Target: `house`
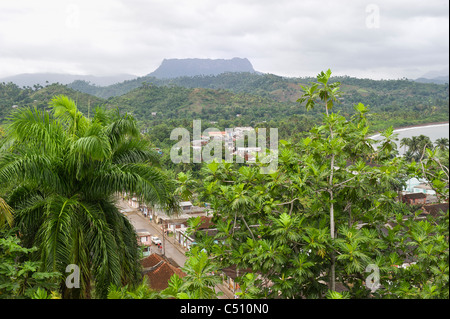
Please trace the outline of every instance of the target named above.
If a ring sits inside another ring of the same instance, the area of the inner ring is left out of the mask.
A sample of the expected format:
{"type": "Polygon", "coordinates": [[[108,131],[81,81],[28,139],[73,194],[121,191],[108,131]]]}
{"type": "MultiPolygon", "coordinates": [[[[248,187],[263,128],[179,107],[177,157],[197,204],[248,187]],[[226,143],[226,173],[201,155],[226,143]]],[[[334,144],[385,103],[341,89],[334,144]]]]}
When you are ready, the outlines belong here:
{"type": "Polygon", "coordinates": [[[208,215],[209,209],[205,207],[194,206],[189,200],[184,202],[180,202],[180,209],[178,214],[168,216],[164,210],[157,206],[156,205],[153,211],[153,221],[158,224],[165,224],[174,231],[172,225],[179,225],[186,221],[191,217],[204,216],[208,215]]]}
{"type": "Polygon", "coordinates": [[[183,228],[176,229],[175,234],[175,238],[180,245],[187,250],[189,250],[192,244],[193,245],[195,243],[195,239],[187,233],[187,227],[183,228]]]}
{"type": "Polygon", "coordinates": [[[167,234],[174,233],[179,243],[183,242],[177,232],[183,232],[186,228],[186,222],[189,218],[201,216],[207,216],[211,210],[207,207],[194,206],[190,201],[180,202],[180,210],[178,214],[170,215],[170,216],[160,208],[156,207],[153,211],[153,215],[152,220],[157,224],[161,224],[161,229],[167,234]]]}
{"type": "Polygon", "coordinates": [[[151,240],[151,233],[144,229],[139,229],[137,230],[138,244],[139,246],[144,247],[143,254],[144,256],[148,256],[150,254],[151,240]]]}
{"type": "Polygon", "coordinates": [[[425,193],[409,193],[411,194],[407,194],[403,195],[402,200],[405,203],[412,205],[422,205],[426,204],[426,199],[427,197],[425,193]]]}
{"type": "Polygon", "coordinates": [[[220,275],[222,278],[222,285],[234,295],[234,298],[239,298],[236,295],[237,292],[241,292],[241,287],[236,281],[237,276],[243,278],[246,274],[251,273],[255,274],[257,280],[264,280],[263,286],[270,289],[273,285],[273,282],[269,280],[265,280],[258,272],[254,272],[251,268],[239,268],[235,265],[231,265],[220,270],[220,275]]]}
{"type": "Polygon", "coordinates": [[[140,262],[143,268],[142,272],[144,276],[147,276],[148,280],[149,287],[154,290],[159,291],[166,289],[168,286],[168,282],[173,274],[177,274],[181,278],[187,275],[182,270],[175,266],[167,259],[159,255],[154,253],[142,259],[140,262]]]}
{"type": "Polygon", "coordinates": [[[206,146],[204,145],[208,144],[209,139],[197,139],[192,141],[192,145],[193,147],[197,147],[206,146]]]}
{"type": "Polygon", "coordinates": [[[438,199],[436,195],[427,194],[426,196],[427,196],[426,200],[426,204],[430,204],[437,203],[438,201],[438,199]]]}
{"type": "Polygon", "coordinates": [[[222,274],[221,274],[223,282],[223,285],[227,287],[233,294],[236,294],[236,292],[240,291],[240,287],[238,283],[235,282],[235,281],[237,277],[241,277],[248,273],[252,272],[251,268],[245,269],[240,269],[235,266],[237,265],[233,265],[222,269],[222,274]]]}
{"type": "Polygon", "coordinates": [[[446,203],[433,204],[431,205],[426,205],[422,207],[423,213],[425,215],[429,215],[433,217],[437,217],[438,215],[446,213],[449,209],[449,204],[448,202],[446,203]]]}
{"type": "Polygon", "coordinates": [[[414,186],[413,188],[413,192],[416,193],[423,193],[428,195],[434,195],[435,193],[431,186],[426,183],[421,183],[419,184],[414,186]]]}
{"type": "Polygon", "coordinates": [[[137,197],[131,197],[133,198],[129,198],[128,203],[130,207],[135,208],[139,208],[140,204],[139,205],[139,201],[137,197]]]}
{"type": "MultiPolygon", "coordinates": [[[[261,147],[237,147],[235,154],[240,157],[243,158],[244,158],[245,161],[250,162],[254,162],[256,161],[256,157],[258,153],[261,153],[261,147]]],[[[238,162],[239,164],[239,159],[238,162]]]]}
{"type": "Polygon", "coordinates": [[[179,203],[180,206],[182,211],[190,211],[192,209],[193,205],[190,201],[184,201],[179,203]]]}
{"type": "MultiPolygon", "coordinates": [[[[195,244],[195,235],[187,233],[187,222],[183,223],[183,227],[175,229],[175,238],[178,243],[185,249],[189,250],[192,245],[195,244]]],[[[206,231],[207,236],[211,236],[218,231],[215,229],[209,229],[215,224],[210,220],[212,220],[212,216],[201,216],[200,219],[201,220],[197,230],[206,231]]]]}
{"type": "Polygon", "coordinates": [[[138,244],[141,245],[145,245],[150,246],[151,244],[151,233],[144,229],[139,229],[137,230],[138,240],[138,244]]]}
{"type": "Polygon", "coordinates": [[[199,225],[198,230],[203,230],[211,228],[211,226],[215,225],[212,221],[212,216],[201,216],[200,219],[201,220],[199,225]]]}
{"type": "Polygon", "coordinates": [[[226,137],[227,136],[225,131],[209,131],[206,136],[202,136],[202,140],[203,139],[207,141],[208,141],[212,139],[217,140],[223,141],[226,137]]]}

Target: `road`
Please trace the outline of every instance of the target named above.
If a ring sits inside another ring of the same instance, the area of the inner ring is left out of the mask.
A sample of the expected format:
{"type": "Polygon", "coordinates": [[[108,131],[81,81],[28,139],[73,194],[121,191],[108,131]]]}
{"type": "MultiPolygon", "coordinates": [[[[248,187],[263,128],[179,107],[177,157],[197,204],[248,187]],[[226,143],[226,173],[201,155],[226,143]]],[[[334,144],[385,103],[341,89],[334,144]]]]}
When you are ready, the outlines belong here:
{"type": "MultiPolygon", "coordinates": [[[[145,230],[152,234],[152,236],[158,236],[163,242],[162,231],[159,225],[154,224],[150,220],[146,218],[136,209],[129,206],[127,202],[120,200],[118,202],[119,209],[123,209],[125,211],[124,214],[136,230],[145,230]]],[[[173,260],[179,267],[183,267],[187,258],[184,253],[184,249],[180,246],[176,244],[172,244],[166,236],[165,241],[165,256],[168,258],[173,260]]],[[[224,294],[218,298],[220,299],[233,299],[233,294],[227,289],[222,285],[217,285],[215,288],[216,292],[221,292],[224,294]]],[[[154,245],[152,245],[152,252],[160,253],[160,250],[154,245]]]]}
{"type": "MultiPolygon", "coordinates": [[[[160,228],[156,225],[145,218],[139,211],[133,210],[125,213],[126,217],[130,220],[131,224],[134,226],[136,230],[145,230],[151,233],[151,235],[159,237],[161,241],[163,241],[162,232],[160,228]]],[[[180,248],[174,246],[166,237],[165,240],[165,255],[169,258],[173,259],[179,267],[183,267],[185,262],[187,258],[180,248]]],[[[160,252],[158,248],[154,245],[152,245],[152,252],[160,252]]]]}

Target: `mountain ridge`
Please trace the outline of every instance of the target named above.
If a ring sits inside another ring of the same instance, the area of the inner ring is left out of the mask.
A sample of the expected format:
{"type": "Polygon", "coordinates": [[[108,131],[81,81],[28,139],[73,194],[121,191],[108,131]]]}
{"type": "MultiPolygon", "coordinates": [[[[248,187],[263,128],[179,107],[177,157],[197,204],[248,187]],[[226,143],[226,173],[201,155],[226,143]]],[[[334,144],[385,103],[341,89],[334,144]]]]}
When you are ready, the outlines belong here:
{"type": "Polygon", "coordinates": [[[193,77],[191,76],[206,75],[216,75],[229,72],[243,72],[256,73],[250,61],[246,58],[241,58],[235,57],[231,59],[205,59],[197,58],[175,59],[164,59],[161,64],[156,70],[146,76],[162,79],[173,78],[186,76],[193,77]]]}
{"type": "Polygon", "coordinates": [[[4,82],[5,83],[12,82],[21,87],[32,87],[36,85],[44,86],[49,84],[58,83],[66,85],[78,80],[85,81],[98,86],[108,86],[137,78],[137,76],[130,74],[119,74],[107,76],[85,75],[58,73],[24,73],[1,78],[0,79],[0,83],[4,82]]]}

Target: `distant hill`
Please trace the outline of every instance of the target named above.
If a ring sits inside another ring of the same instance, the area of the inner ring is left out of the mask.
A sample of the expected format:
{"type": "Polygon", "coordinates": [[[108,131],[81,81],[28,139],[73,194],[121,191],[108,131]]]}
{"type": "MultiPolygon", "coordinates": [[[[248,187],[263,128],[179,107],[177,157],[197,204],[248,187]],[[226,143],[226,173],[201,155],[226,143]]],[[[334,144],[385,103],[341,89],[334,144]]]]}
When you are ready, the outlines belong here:
{"type": "Polygon", "coordinates": [[[433,78],[429,78],[421,77],[414,80],[414,81],[422,83],[429,83],[442,84],[449,83],[449,75],[445,75],[447,76],[438,76],[433,78]]]}
{"type": "Polygon", "coordinates": [[[0,82],[0,125],[15,108],[28,107],[34,107],[46,109],[51,99],[57,95],[63,94],[74,100],[77,104],[80,110],[87,115],[89,113],[97,106],[104,105],[105,101],[97,97],[71,89],[65,85],[59,84],[52,84],[38,89],[28,88],[21,88],[13,83],[8,83],[4,84],[0,82]]]}
{"type": "Polygon", "coordinates": [[[121,74],[109,76],[78,75],[70,74],[46,73],[28,73],[26,74],[22,74],[1,78],[0,79],[0,83],[4,82],[5,83],[11,82],[21,87],[32,87],[35,85],[39,85],[44,86],[55,83],[68,84],[73,82],[79,80],[85,81],[94,85],[106,86],[121,82],[128,80],[135,79],[136,77],[135,75],[125,74],[121,74]]]}
{"type": "MultiPolygon", "coordinates": [[[[12,83],[0,84],[0,124],[14,108],[32,105],[45,108],[52,96],[59,94],[67,94],[76,101],[83,113],[88,114],[98,105],[103,105],[110,109],[118,107],[121,111],[132,113],[143,127],[155,127],[168,121],[177,125],[177,121],[197,119],[221,123],[222,127],[232,127],[224,125],[246,126],[264,122],[271,127],[277,127],[288,135],[305,130],[322,116],[323,109],[318,107],[308,112],[295,101],[303,94],[300,85],[308,84],[314,78],[289,78],[268,74],[227,72],[218,75],[185,77],[170,79],[158,79],[154,77],[143,77],[104,87],[94,86],[86,82],[79,81],[68,86],[54,84],[41,88],[20,88],[12,83]]],[[[381,129],[391,125],[395,127],[434,122],[448,121],[449,111],[448,85],[429,83],[421,83],[405,79],[399,80],[381,80],[361,79],[345,76],[332,79],[341,82],[342,95],[336,108],[347,116],[354,113],[354,105],[360,102],[371,108],[371,129],[381,129]]]]}
{"type": "Polygon", "coordinates": [[[442,84],[449,83],[449,72],[448,67],[447,69],[443,69],[430,71],[424,74],[418,78],[414,80],[414,81],[422,83],[429,83],[442,84]]]}
{"type": "Polygon", "coordinates": [[[229,59],[200,59],[196,58],[188,59],[164,59],[159,67],[147,76],[158,78],[173,78],[186,76],[190,77],[200,75],[216,75],[228,72],[249,72],[254,73],[255,71],[250,61],[246,58],[236,58],[229,59]]]}
{"type": "Polygon", "coordinates": [[[105,99],[116,96],[120,96],[140,87],[145,83],[160,86],[166,86],[171,87],[175,86],[189,88],[199,88],[222,89],[229,90],[236,93],[249,93],[261,95],[268,95],[273,90],[285,88],[286,85],[291,85],[293,80],[270,74],[265,74],[245,72],[229,72],[216,75],[198,75],[190,77],[186,76],[174,78],[158,78],[151,76],[145,76],[104,87],[93,85],[89,82],[78,80],[67,85],[73,89],[97,96],[105,99]]]}

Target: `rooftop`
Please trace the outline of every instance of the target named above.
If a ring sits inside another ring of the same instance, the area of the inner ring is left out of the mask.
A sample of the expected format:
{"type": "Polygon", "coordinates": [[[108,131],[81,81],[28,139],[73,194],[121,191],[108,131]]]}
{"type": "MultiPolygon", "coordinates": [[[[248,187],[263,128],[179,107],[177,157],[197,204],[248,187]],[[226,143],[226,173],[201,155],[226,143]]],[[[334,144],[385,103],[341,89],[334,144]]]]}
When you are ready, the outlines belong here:
{"type": "Polygon", "coordinates": [[[187,275],[180,269],[174,266],[167,260],[161,256],[157,254],[152,254],[140,261],[144,269],[143,274],[149,278],[149,284],[150,288],[159,291],[166,289],[168,286],[168,282],[173,274],[177,274],[181,278],[187,275]]]}
{"type": "Polygon", "coordinates": [[[405,194],[403,197],[407,199],[417,199],[426,198],[426,194],[424,193],[412,193],[408,194],[405,194]]]}
{"type": "Polygon", "coordinates": [[[425,214],[429,214],[434,217],[436,217],[440,212],[441,214],[447,212],[449,209],[449,203],[438,203],[440,204],[427,205],[423,206],[423,210],[425,211],[425,214]]]}

